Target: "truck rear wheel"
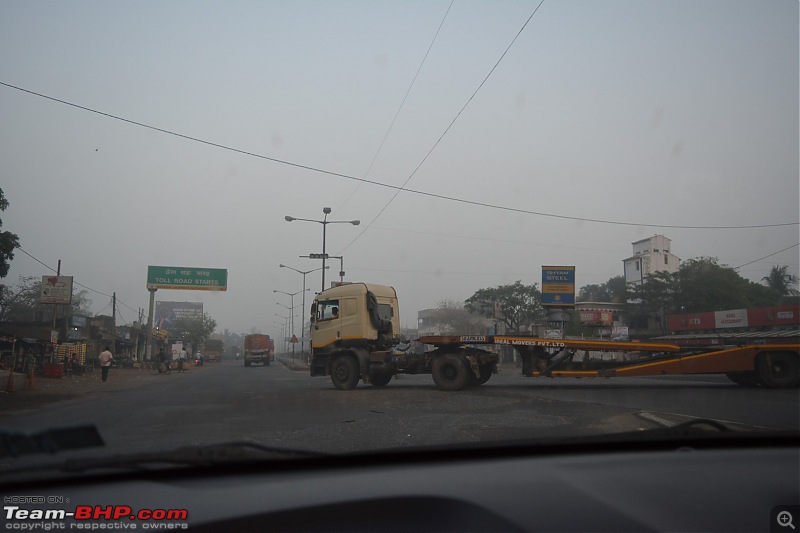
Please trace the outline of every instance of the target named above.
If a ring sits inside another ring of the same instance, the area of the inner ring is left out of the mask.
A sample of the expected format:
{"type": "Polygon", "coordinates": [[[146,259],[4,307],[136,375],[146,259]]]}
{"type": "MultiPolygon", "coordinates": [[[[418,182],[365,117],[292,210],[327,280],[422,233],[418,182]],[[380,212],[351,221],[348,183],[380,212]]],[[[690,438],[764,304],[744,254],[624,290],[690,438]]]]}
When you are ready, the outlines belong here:
{"type": "Polygon", "coordinates": [[[800,378],[800,362],[796,353],[787,351],[782,351],[778,352],[767,352],[760,355],[757,364],[757,370],[760,381],[766,386],[770,388],[788,388],[796,386],[800,378]]]}
{"type": "Polygon", "coordinates": [[[432,376],[437,386],[440,390],[451,391],[457,391],[462,389],[469,384],[471,372],[466,362],[461,356],[451,353],[437,356],[432,365],[432,376]]]}
{"type": "Polygon", "coordinates": [[[355,388],[360,378],[358,368],[358,363],[356,359],[349,355],[340,355],[334,359],[331,365],[331,380],[336,388],[340,390],[350,390],[355,388]]]}

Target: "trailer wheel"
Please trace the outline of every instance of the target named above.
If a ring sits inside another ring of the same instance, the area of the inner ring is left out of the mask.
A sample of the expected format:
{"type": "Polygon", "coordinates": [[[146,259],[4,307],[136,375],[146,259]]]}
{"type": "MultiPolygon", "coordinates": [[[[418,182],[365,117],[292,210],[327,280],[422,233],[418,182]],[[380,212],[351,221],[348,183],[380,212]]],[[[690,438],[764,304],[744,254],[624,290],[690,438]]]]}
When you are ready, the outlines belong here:
{"type": "Polygon", "coordinates": [[[251,366],[251,362],[249,361],[244,361],[244,365],[245,367],[249,367],[251,366]]]}
{"type": "Polygon", "coordinates": [[[376,372],[374,373],[370,373],[369,377],[370,383],[373,387],[378,388],[382,388],[386,386],[391,380],[394,374],[385,372],[376,372]]]}
{"type": "Polygon", "coordinates": [[[336,388],[340,390],[350,390],[355,388],[360,378],[358,370],[358,363],[356,359],[349,355],[340,355],[333,360],[331,364],[331,380],[336,388]]]}
{"type": "Polygon", "coordinates": [[[432,376],[437,386],[440,390],[451,391],[457,391],[462,389],[469,384],[471,372],[465,360],[460,355],[449,353],[440,356],[435,359],[432,365],[432,376]]]}
{"type": "Polygon", "coordinates": [[[755,387],[759,385],[759,379],[755,372],[749,371],[741,372],[726,373],[726,377],[730,380],[738,385],[745,387],[755,387]]]}
{"type": "Polygon", "coordinates": [[[796,353],[785,351],[779,352],[766,352],[761,355],[757,363],[758,375],[762,384],[770,388],[789,388],[795,386],[800,378],[800,362],[796,353]]]}

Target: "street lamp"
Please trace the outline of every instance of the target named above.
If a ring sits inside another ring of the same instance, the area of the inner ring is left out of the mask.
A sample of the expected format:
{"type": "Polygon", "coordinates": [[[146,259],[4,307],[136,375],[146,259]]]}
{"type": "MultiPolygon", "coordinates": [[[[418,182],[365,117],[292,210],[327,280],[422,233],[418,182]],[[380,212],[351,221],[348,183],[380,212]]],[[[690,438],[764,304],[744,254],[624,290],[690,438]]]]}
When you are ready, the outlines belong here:
{"type": "MultiPolygon", "coordinates": [[[[296,295],[308,290],[310,289],[304,289],[303,291],[299,291],[292,293],[284,292],[286,291],[273,290],[273,293],[279,293],[289,295],[291,299],[290,316],[292,317],[291,322],[291,334],[294,338],[294,319],[293,321],[294,315],[294,306],[293,299],[294,295],[296,295]]],[[[296,344],[292,343],[292,352],[294,356],[294,350],[296,344]]]]}
{"type": "Polygon", "coordinates": [[[324,216],[323,220],[318,220],[298,218],[289,216],[285,216],[286,222],[291,222],[296,220],[301,221],[306,221],[319,223],[323,225],[323,230],[322,269],[322,290],[325,290],[325,261],[327,257],[326,250],[326,228],[328,224],[345,223],[356,225],[360,225],[360,220],[340,221],[331,221],[327,220],[327,216],[331,213],[331,207],[324,207],[323,210],[324,216]]]}
{"type": "MultiPolygon", "coordinates": [[[[302,271],[286,265],[280,263],[279,268],[287,268],[303,275],[303,289],[302,312],[301,325],[302,329],[301,336],[301,352],[305,354],[305,321],[306,317],[305,310],[305,301],[306,281],[306,275],[317,270],[322,270],[323,267],[306,271],[302,271]]],[[[330,268],[326,266],[325,269],[330,268]]]]}
{"type": "Polygon", "coordinates": [[[284,316],[277,313],[274,315],[284,319],[283,332],[284,344],[283,342],[284,347],[284,351],[288,351],[287,347],[286,346],[287,343],[286,338],[287,337],[286,332],[288,329],[288,322],[294,318],[294,316],[284,316]]]}
{"type": "MultiPolygon", "coordinates": [[[[327,259],[340,259],[340,269],[339,273],[340,279],[340,284],[344,284],[344,277],[345,273],[343,265],[343,256],[334,256],[328,255],[327,259]]],[[[310,253],[309,255],[299,256],[301,258],[319,259],[323,259],[323,254],[318,254],[310,253]]],[[[325,268],[331,268],[326,266],[325,268]]]]}

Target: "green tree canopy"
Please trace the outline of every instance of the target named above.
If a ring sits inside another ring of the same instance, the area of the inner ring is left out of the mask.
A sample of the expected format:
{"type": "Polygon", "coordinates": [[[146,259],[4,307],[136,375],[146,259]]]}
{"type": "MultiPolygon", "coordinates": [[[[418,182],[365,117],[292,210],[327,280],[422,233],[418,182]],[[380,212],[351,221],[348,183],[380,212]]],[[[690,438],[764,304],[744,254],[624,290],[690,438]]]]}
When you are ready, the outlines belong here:
{"type": "Polygon", "coordinates": [[[616,276],[611,278],[607,282],[600,284],[592,284],[586,285],[580,288],[577,298],[577,302],[598,302],[625,303],[627,296],[627,285],[624,276],[616,276]]]}
{"type": "Polygon", "coordinates": [[[505,324],[509,332],[519,332],[523,326],[542,320],[544,316],[544,312],[541,302],[541,294],[536,284],[530,285],[523,285],[519,279],[513,284],[500,286],[493,288],[480,289],[465,301],[465,309],[485,317],[493,318],[500,322],[505,324]]]}
{"type": "Polygon", "coordinates": [[[769,275],[761,279],[766,285],[766,286],[783,296],[790,295],[796,296],[800,294],[795,287],[798,283],[798,276],[791,274],[788,270],[788,265],[780,266],[776,265],[771,268],[769,275]]]}
{"type": "Polygon", "coordinates": [[[632,324],[643,317],[657,317],[662,326],[662,331],[665,332],[664,318],[670,314],[695,313],[717,311],[732,309],[781,305],[781,293],[771,288],[745,279],[734,269],[720,264],[716,258],[699,258],[685,261],[676,273],[659,272],[646,276],[643,284],[630,287],[626,309],[632,324]]]}
{"type": "MultiPolygon", "coordinates": [[[[0,278],[3,278],[7,275],[10,268],[10,262],[14,257],[13,250],[19,247],[19,240],[17,235],[7,231],[0,231],[0,278]]],[[[0,189],[0,211],[5,211],[9,205],[3,193],[2,189],[0,189]]],[[[2,221],[0,218],[0,228],[2,228],[2,221]]]]}
{"type": "Polygon", "coordinates": [[[200,345],[214,333],[217,325],[216,321],[210,317],[206,312],[200,316],[178,319],[170,330],[170,337],[182,340],[191,344],[192,349],[196,350],[200,345]]]}

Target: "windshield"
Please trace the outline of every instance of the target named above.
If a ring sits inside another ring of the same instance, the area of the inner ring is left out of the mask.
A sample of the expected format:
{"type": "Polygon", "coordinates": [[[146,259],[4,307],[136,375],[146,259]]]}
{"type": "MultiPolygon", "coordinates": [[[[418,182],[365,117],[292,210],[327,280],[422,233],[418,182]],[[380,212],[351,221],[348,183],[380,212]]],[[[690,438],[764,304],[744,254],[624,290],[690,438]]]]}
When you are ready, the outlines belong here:
{"type": "MultiPolygon", "coordinates": [[[[274,448],[334,454],[567,437],[590,437],[670,426],[703,417],[742,431],[798,430],[800,308],[798,304],[798,64],[798,3],[774,1],[430,1],[98,2],[0,2],[0,289],[0,426],[7,432],[28,434],[60,427],[94,425],[106,445],[67,453],[87,457],[243,442],[274,448]]],[[[4,460],[0,470],[53,460],[43,455],[4,460]]]]}

